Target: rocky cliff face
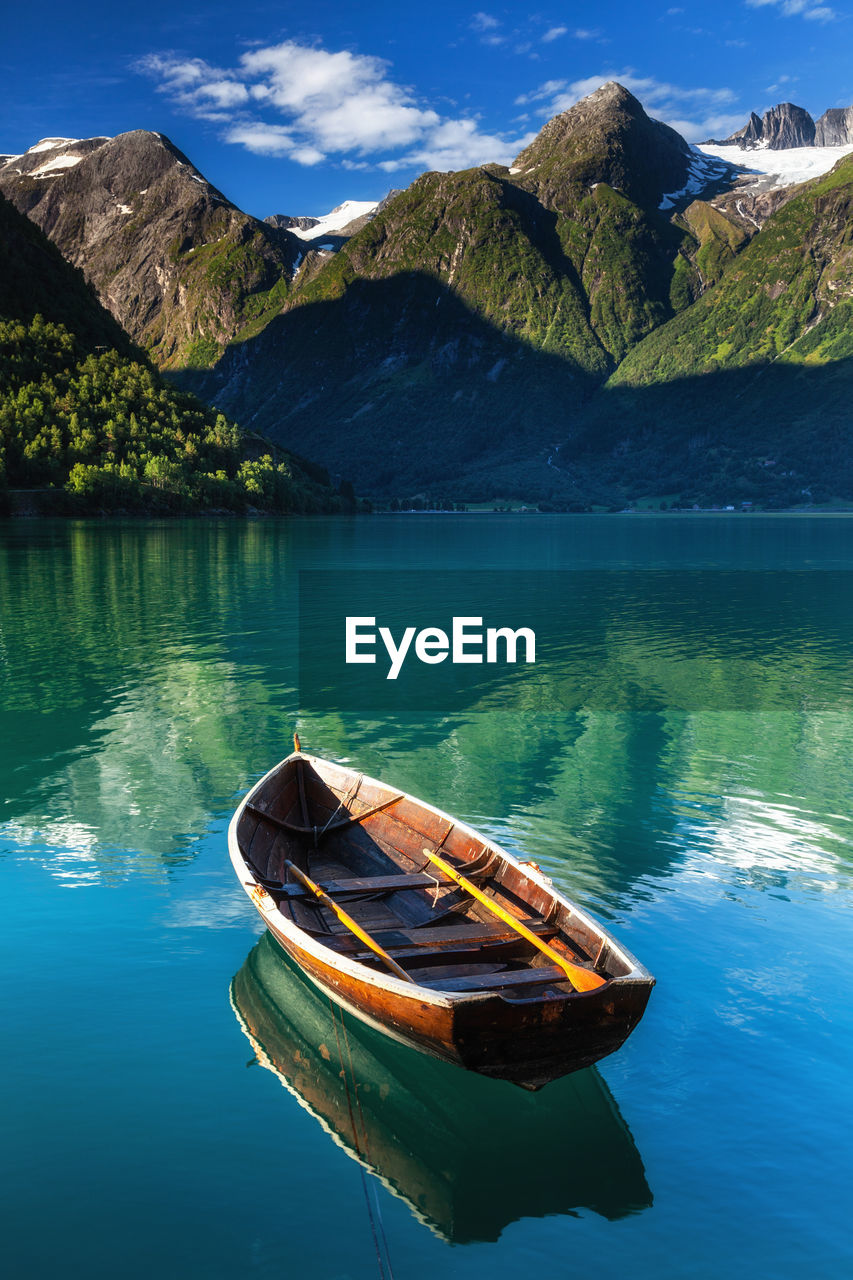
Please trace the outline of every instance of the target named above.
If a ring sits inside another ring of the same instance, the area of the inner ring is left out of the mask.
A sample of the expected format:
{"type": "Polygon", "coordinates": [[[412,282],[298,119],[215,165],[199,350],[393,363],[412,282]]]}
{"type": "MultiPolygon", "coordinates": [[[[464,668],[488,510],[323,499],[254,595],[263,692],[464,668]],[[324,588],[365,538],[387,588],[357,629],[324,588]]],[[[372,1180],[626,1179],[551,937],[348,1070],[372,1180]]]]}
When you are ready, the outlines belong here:
{"type": "Polygon", "coordinates": [[[755,112],[751,112],[747,124],[726,139],[708,139],[709,143],[716,145],[724,145],[728,144],[746,146],[754,145],[761,139],[762,131],[762,120],[755,112]]]}
{"type": "Polygon", "coordinates": [[[216,190],[164,135],[136,130],[112,139],[46,139],[21,156],[8,157],[0,167],[0,191],[51,238],[69,262],[80,267],[106,307],[138,343],[149,349],[162,367],[212,364],[230,340],[253,332],[280,310],[286,298],[299,244],[289,233],[245,215],[216,190]]]}
{"type": "Polygon", "coordinates": [[[747,148],[762,146],[774,150],[802,147],[844,145],[853,142],[853,107],[829,109],[815,122],[807,110],[790,103],[783,103],[769,109],[761,119],[753,112],[745,126],[724,140],[708,140],[714,145],[736,145],[747,148]]]}
{"type": "Polygon", "coordinates": [[[853,143],[853,106],[843,108],[833,108],[826,110],[816,123],[815,146],[835,146],[853,143]]]}
{"type": "Polygon", "coordinates": [[[760,138],[770,149],[776,150],[814,145],[815,133],[814,121],[807,111],[790,103],[782,103],[766,112],[762,119],[760,138]]]}
{"type": "Polygon", "coordinates": [[[264,218],[265,223],[277,229],[291,230],[295,229],[306,231],[319,225],[319,218],[307,216],[292,216],[280,214],[275,214],[264,218]]]}
{"type": "MultiPolygon", "coordinates": [[[[0,196],[0,320],[16,320],[29,324],[38,313],[47,322],[63,325],[74,336],[78,353],[89,353],[106,348],[116,349],[123,355],[132,355],[133,348],[125,332],[101,305],[80,271],[69,264],[57,249],[31,221],[22,216],[9,201],[0,196]]],[[[11,371],[8,365],[5,372],[8,376],[11,371]]]]}

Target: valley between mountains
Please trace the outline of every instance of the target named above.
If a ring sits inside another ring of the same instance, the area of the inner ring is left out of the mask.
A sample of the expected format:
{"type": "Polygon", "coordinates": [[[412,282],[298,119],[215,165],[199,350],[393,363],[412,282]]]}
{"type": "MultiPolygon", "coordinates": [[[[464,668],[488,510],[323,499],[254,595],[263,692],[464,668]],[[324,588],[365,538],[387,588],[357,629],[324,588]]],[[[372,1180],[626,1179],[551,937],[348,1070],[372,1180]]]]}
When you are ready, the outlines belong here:
{"type": "MultiPolygon", "coordinates": [[[[67,485],[74,467],[126,468],[138,482],[161,449],[170,460],[158,497],[175,487],[195,504],[227,506],[249,501],[249,490],[232,488],[245,465],[287,467],[287,483],[260,479],[252,493],[262,507],[274,488],[286,510],[298,488],[303,510],[351,499],[351,489],[376,501],[524,499],[549,510],[619,508],[644,500],[669,505],[791,507],[853,500],[853,108],[830,110],[817,121],[789,103],[750,119],[734,136],[695,147],[649,115],[627,89],[610,82],[547,124],[509,168],[493,164],[455,173],[427,173],[377,204],[351,202],[323,218],[277,213],[262,221],[240,211],[163,135],[139,131],[108,139],[45,139],[20,156],[0,157],[4,251],[11,262],[29,244],[31,289],[0,285],[4,364],[0,406],[6,483],[67,485]],[[157,445],[147,441],[155,425],[109,432],[80,392],[68,356],[44,355],[64,342],[74,359],[133,361],[175,410],[157,445]],[[187,446],[180,413],[197,414],[197,431],[231,443],[187,446]],[[192,485],[193,472],[220,479],[192,485]]],[[[111,489],[105,480],[97,500],[109,506],[111,489]]]]}

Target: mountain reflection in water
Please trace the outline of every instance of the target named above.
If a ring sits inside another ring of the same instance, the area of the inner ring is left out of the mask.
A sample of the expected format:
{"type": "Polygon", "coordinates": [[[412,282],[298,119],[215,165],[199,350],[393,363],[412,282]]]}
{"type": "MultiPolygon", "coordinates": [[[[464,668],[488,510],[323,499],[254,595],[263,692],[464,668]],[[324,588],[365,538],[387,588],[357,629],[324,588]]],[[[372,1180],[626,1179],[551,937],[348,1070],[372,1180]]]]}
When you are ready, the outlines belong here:
{"type": "Polygon", "coordinates": [[[231,985],[231,1003],[260,1063],[270,1069],[336,1142],[408,1204],[415,1216],[452,1243],[497,1240],[506,1226],[521,1218],[573,1213],[586,1207],[611,1221],[649,1207],[653,1201],[638,1150],[609,1090],[595,1068],[572,1074],[536,1094],[468,1073],[401,1045],[344,1015],[303,978],[267,933],[250,953],[231,985]]]}

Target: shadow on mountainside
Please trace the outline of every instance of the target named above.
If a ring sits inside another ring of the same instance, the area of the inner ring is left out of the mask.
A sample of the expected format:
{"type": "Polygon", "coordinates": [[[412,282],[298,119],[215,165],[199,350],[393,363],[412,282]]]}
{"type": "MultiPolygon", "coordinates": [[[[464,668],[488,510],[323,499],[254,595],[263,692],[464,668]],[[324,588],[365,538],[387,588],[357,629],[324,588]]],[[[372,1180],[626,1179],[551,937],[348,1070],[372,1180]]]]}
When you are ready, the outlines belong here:
{"type": "Polygon", "coordinates": [[[777,362],[731,370],[719,370],[647,387],[603,387],[586,407],[584,423],[560,451],[561,465],[577,467],[591,483],[635,497],[645,494],[683,494],[704,503],[756,501],[774,507],[853,497],[853,357],[812,365],[777,362]]]}
{"type": "Polygon", "coordinates": [[[238,421],[352,479],[358,493],[377,496],[410,495],[422,490],[470,502],[500,494],[567,505],[622,502],[646,495],[679,494],[720,502],[765,501],[779,505],[853,495],[850,406],[853,389],[853,359],[817,365],[776,363],[712,372],[646,387],[597,387],[594,378],[560,355],[533,345],[523,330],[507,333],[480,316],[443,284],[425,273],[407,272],[379,281],[354,280],[337,299],[303,304],[278,317],[256,338],[232,345],[213,371],[181,373],[179,381],[238,421]]]}
{"type": "Polygon", "coordinates": [[[485,321],[442,284],[425,274],[413,272],[378,281],[354,281],[340,299],[301,305],[277,318],[255,340],[233,345],[210,374],[185,372],[179,380],[248,427],[283,443],[299,441],[299,451],[350,477],[361,493],[413,492],[423,486],[465,489],[464,478],[491,463],[517,464],[540,456],[544,467],[549,447],[570,429],[595,386],[589,376],[560,356],[545,352],[485,321]]]}

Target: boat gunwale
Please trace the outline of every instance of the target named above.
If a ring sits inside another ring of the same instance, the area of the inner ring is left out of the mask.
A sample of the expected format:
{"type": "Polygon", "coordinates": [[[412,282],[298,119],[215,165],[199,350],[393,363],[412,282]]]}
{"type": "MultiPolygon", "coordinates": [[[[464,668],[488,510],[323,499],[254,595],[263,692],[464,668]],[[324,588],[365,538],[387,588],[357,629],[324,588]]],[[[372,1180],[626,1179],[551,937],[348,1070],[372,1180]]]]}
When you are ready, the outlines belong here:
{"type": "MultiPolygon", "coordinates": [[[[247,806],[272,778],[289,763],[301,760],[311,763],[322,778],[317,766],[327,765],[354,774],[360,773],[349,765],[296,750],[285,757],[259,778],[246,794],[232,817],[228,830],[229,853],[240,883],[274,936],[280,934],[294,946],[307,953],[320,963],[352,978],[397,996],[442,1008],[504,998],[499,991],[472,991],[446,992],[397,978],[392,973],[370,969],[360,962],[333,951],[283,914],[274,899],[267,893],[268,902],[259,903],[251,895],[252,888],[263,888],[242,851],[237,835],[237,828],[247,806]]],[[[607,979],[601,986],[590,990],[561,993],[559,999],[594,1001],[616,987],[654,984],[654,978],[637,959],[620,944],[606,928],[560,891],[542,871],[523,862],[483,833],[426,801],[407,792],[399,792],[401,796],[440,818],[453,823],[454,828],[481,842],[522,875],[539,884],[562,907],[570,912],[572,916],[605,940],[616,957],[630,969],[628,973],[607,979]]],[[[393,792],[389,784],[361,773],[364,783],[393,792]]],[[[326,989],[320,978],[308,973],[309,979],[326,989]]]]}

